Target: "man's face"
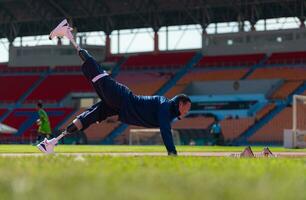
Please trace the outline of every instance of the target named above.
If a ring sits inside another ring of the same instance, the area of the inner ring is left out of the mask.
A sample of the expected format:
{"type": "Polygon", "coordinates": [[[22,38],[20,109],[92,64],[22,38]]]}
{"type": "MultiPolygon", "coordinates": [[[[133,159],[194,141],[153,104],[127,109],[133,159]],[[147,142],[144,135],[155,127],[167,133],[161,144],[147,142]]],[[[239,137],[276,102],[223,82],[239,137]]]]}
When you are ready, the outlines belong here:
{"type": "Polygon", "coordinates": [[[191,107],[191,103],[189,102],[185,103],[185,104],[182,102],[180,102],[179,105],[180,116],[179,117],[181,118],[185,116],[189,111],[191,107]]]}

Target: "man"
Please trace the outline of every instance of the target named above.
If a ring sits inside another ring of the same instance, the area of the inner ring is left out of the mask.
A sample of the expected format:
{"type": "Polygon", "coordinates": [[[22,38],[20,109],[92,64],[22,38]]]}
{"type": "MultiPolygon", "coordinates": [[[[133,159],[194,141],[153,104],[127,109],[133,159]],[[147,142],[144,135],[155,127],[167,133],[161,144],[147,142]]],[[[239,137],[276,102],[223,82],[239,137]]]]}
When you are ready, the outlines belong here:
{"type": "Polygon", "coordinates": [[[50,38],[66,36],[72,43],[77,50],[79,55],[84,62],[82,66],[82,71],[87,79],[91,82],[101,100],[101,101],[97,103],[78,116],[73,121],[60,136],[51,140],[45,140],[38,145],[38,148],[45,153],[52,153],[54,146],[59,139],[70,133],[74,133],[80,130],[84,130],[94,123],[103,121],[108,117],[115,115],[119,115],[119,120],[128,124],[152,128],[155,127],[159,127],[161,132],[162,138],[167,150],[168,155],[178,155],[174,145],[171,130],[171,122],[176,118],[180,118],[187,114],[191,106],[191,101],[189,97],[183,94],[177,96],[170,100],[162,96],[142,96],[134,95],[130,89],[111,78],[86,50],[80,48],[75,42],[71,33],[72,28],[69,25],[65,19],[64,21],[55,28],[50,34],[50,38]]]}
{"type": "Polygon", "coordinates": [[[43,106],[42,102],[39,101],[37,104],[37,108],[39,117],[39,119],[37,119],[38,130],[37,131],[37,142],[40,142],[44,137],[49,138],[50,138],[51,134],[51,129],[49,119],[47,114],[43,108],[43,106]]]}
{"type": "Polygon", "coordinates": [[[213,138],[214,142],[213,140],[214,145],[222,145],[223,143],[223,138],[221,126],[218,120],[219,119],[215,119],[215,120],[212,126],[211,125],[210,133],[212,134],[213,138]]]}

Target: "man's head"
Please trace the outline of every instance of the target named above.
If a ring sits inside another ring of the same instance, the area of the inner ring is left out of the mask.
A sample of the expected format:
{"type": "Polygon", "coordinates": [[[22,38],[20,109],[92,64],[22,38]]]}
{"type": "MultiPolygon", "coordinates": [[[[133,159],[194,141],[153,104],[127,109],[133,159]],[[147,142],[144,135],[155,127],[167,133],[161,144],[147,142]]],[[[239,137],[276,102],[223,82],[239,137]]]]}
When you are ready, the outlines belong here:
{"type": "Polygon", "coordinates": [[[178,104],[179,114],[178,119],[179,117],[179,119],[185,116],[189,111],[191,107],[191,101],[189,97],[187,95],[183,94],[180,94],[176,96],[172,99],[178,104]]]}
{"type": "Polygon", "coordinates": [[[42,109],[43,107],[42,101],[38,101],[36,105],[37,107],[37,109],[42,109]]]}

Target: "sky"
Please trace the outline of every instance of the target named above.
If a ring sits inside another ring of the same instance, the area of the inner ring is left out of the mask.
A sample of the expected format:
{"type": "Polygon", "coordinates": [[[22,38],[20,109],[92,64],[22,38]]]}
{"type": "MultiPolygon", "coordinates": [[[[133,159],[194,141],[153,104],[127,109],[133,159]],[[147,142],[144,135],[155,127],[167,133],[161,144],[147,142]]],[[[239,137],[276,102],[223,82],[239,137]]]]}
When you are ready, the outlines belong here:
{"type": "MultiPolygon", "coordinates": [[[[159,31],[159,50],[167,50],[168,45],[168,50],[197,49],[201,48],[202,42],[201,36],[202,30],[200,25],[184,25],[182,26],[174,26],[168,27],[168,44],[166,44],[166,27],[162,27],[159,31]]],[[[118,53],[124,53],[141,52],[152,51],[154,47],[154,33],[152,29],[147,28],[145,29],[140,29],[120,30],[120,36],[118,41],[118,31],[113,31],[111,35],[111,52],[115,54],[118,53]]],[[[300,24],[299,19],[295,17],[291,17],[289,18],[280,18],[267,20],[266,25],[266,30],[273,30],[284,29],[299,28],[300,24]]],[[[42,36],[35,36],[19,38],[15,38],[13,45],[16,46],[26,46],[49,45],[56,45],[56,40],[50,41],[47,35],[42,36]]],[[[208,34],[214,34],[238,32],[238,22],[229,22],[227,23],[210,24],[206,30],[208,34]]],[[[80,37],[85,38],[88,45],[105,45],[105,34],[102,32],[89,32],[85,33],[77,33],[77,42],[80,42],[80,37]]],[[[7,39],[0,39],[0,62],[8,62],[8,54],[9,44],[7,39]]],[[[256,23],[255,27],[257,31],[265,31],[264,21],[261,20],[256,23]]],[[[244,29],[246,31],[250,31],[250,23],[246,21],[244,29]]],[[[67,39],[63,39],[61,43],[68,45],[69,43],[67,39]]]]}

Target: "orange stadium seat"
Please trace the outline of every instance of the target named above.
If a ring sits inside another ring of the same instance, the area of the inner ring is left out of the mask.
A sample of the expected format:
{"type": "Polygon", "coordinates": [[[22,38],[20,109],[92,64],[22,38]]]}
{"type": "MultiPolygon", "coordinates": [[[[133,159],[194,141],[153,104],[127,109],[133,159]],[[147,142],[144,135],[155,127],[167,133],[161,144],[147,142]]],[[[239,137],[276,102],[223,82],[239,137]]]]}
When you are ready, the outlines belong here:
{"type": "Polygon", "coordinates": [[[282,111],[270,121],[263,127],[259,130],[252,136],[249,139],[250,142],[279,142],[283,141],[283,130],[286,129],[291,129],[292,127],[292,108],[286,108],[282,111]]]}
{"type": "Polygon", "coordinates": [[[276,107],[274,103],[268,103],[267,105],[258,112],[256,114],[256,120],[259,120],[265,116],[276,107]]]}
{"type": "Polygon", "coordinates": [[[210,117],[205,117],[199,116],[201,117],[193,117],[183,118],[182,120],[178,120],[173,123],[172,128],[175,129],[197,129],[204,130],[208,128],[214,121],[214,118],[210,117]]]}
{"type": "Polygon", "coordinates": [[[183,76],[177,83],[177,84],[168,91],[165,96],[170,98],[179,93],[183,91],[186,87],[189,84],[193,81],[211,81],[232,80],[238,80],[242,78],[248,70],[246,69],[226,69],[224,70],[195,70],[183,76]]]}
{"type": "Polygon", "coordinates": [[[303,82],[304,81],[286,81],[282,86],[269,97],[271,99],[284,99],[294,92],[303,82]]]}
{"type": "MultiPolygon", "coordinates": [[[[118,122],[117,116],[113,116],[115,117],[111,117],[102,122],[98,124],[92,124],[88,129],[84,130],[84,132],[86,135],[87,139],[89,143],[95,143],[100,142],[116,128],[120,123],[121,122],[118,122]]],[[[62,130],[64,130],[76,117],[77,116],[86,110],[85,108],[81,108],[72,116],[67,120],[64,123],[60,128],[62,130]]]]}
{"type": "Polygon", "coordinates": [[[128,86],[135,94],[140,95],[152,95],[156,93],[171,77],[174,74],[170,73],[166,73],[150,72],[132,72],[122,71],[116,78],[116,80],[128,86]]]}
{"type": "Polygon", "coordinates": [[[253,124],[254,124],[254,118],[243,118],[239,119],[225,119],[220,122],[220,123],[225,141],[231,141],[236,138],[238,137],[245,131],[253,124]]]}
{"type": "Polygon", "coordinates": [[[276,79],[295,80],[306,80],[306,68],[300,67],[272,67],[268,68],[260,68],[255,70],[248,78],[249,79],[276,79]]]}
{"type": "MultiPolygon", "coordinates": [[[[283,140],[283,133],[284,129],[292,129],[293,124],[292,123],[292,107],[288,107],[283,110],[276,116],[263,127],[259,130],[252,136],[249,139],[250,142],[282,142],[283,140]]],[[[297,108],[298,112],[297,117],[297,128],[302,130],[306,130],[306,106],[303,104],[297,104],[297,108]]]]}

